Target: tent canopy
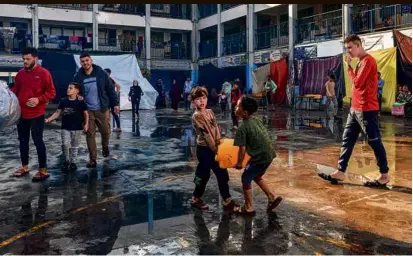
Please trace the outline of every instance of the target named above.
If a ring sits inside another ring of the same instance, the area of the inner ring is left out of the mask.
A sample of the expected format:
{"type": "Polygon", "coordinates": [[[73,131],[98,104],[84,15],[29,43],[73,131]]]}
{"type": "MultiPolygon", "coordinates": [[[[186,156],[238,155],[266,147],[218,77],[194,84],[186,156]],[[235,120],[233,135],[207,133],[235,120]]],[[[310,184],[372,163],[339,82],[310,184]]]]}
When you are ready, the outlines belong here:
{"type": "MultiPolygon", "coordinates": [[[[111,77],[121,86],[120,101],[120,106],[122,110],[130,109],[132,108],[131,104],[128,100],[128,94],[134,80],[138,80],[139,84],[142,89],[144,94],[142,97],[140,104],[140,109],[155,109],[155,102],[158,94],[152,85],[143,77],[136,58],[135,54],[126,54],[120,55],[92,56],[93,63],[102,67],[103,68],[109,68],[112,72],[111,77]]],[[[78,70],[81,67],[79,55],[73,55],[78,70]]]]}
{"type": "Polygon", "coordinates": [[[397,30],[393,30],[394,40],[397,47],[397,82],[402,85],[407,85],[411,91],[412,85],[412,38],[407,36],[403,34],[397,30]]]}
{"type": "Polygon", "coordinates": [[[334,57],[318,58],[306,60],[299,61],[295,61],[295,80],[299,86],[301,95],[308,94],[318,94],[325,95],[326,91],[324,86],[327,79],[327,75],[331,72],[335,74],[336,80],[336,95],[339,100],[346,96],[345,84],[344,82],[342,60],[342,54],[334,57]]]}

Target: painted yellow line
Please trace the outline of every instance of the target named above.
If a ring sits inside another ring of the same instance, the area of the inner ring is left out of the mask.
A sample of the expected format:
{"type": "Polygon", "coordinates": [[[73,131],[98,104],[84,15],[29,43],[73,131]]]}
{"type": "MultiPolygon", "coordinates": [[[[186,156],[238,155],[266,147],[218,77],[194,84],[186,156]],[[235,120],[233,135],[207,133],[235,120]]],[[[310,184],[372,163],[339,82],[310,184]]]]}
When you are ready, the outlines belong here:
{"type": "MultiPolygon", "coordinates": [[[[49,226],[54,224],[58,221],[48,221],[43,223],[42,223],[14,236],[0,243],[0,248],[8,245],[14,242],[19,239],[37,231],[47,226],[49,226]]],[[[97,203],[87,205],[73,210],[68,213],[70,214],[74,214],[85,210],[96,206],[103,203],[114,200],[130,193],[125,193],[106,198],[101,201],[97,203]]],[[[162,180],[162,182],[167,182],[188,176],[193,175],[194,174],[190,174],[186,175],[178,176],[173,176],[167,177],[162,180]]],[[[156,183],[154,184],[150,184],[152,185],[156,185],[156,183]]],[[[158,184],[161,182],[157,183],[158,184]]]]}
{"type": "Polygon", "coordinates": [[[56,223],[56,221],[48,221],[31,228],[8,239],[0,243],[0,248],[6,246],[11,243],[12,243],[17,240],[28,235],[37,231],[47,226],[48,226],[52,225],[56,223]]]}

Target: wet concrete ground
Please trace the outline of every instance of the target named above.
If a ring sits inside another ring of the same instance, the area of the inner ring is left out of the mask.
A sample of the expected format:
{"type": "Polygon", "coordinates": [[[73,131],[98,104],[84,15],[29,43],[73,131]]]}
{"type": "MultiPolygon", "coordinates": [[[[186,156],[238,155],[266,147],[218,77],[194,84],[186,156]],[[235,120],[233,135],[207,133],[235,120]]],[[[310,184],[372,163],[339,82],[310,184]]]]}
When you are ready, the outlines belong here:
{"type": "MultiPolygon", "coordinates": [[[[84,168],[88,159],[85,137],[82,137],[77,173],[64,174],[60,171],[61,155],[59,130],[57,125],[48,125],[45,135],[51,179],[43,183],[32,183],[29,177],[18,179],[11,177],[14,168],[20,164],[16,132],[0,135],[0,254],[252,254],[412,254],[411,160],[412,152],[411,121],[385,116],[381,119],[381,130],[388,157],[392,183],[388,190],[364,188],[361,182],[378,174],[373,153],[366,142],[361,141],[356,145],[349,167],[348,176],[344,184],[335,186],[319,179],[316,173],[332,171],[336,164],[340,148],[340,140],[346,118],[334,121],[326,121],[322,113],[302,111],[293,115],[288,111],[280,109],[270,114],[259,113],[268,126],[278,155],[265,176],[271,183],[277,193],[285,199],[272,215],[265,214],[266,198],[254,185],[254,202],[258,215],[252,218],[227,215],[222,212],[216,183],[212,174],[204,200],[210,204],[210,210],[203,212],[191,210],[189,203],[193,187],[192,181],[196,160],[189,112],[175,114],[168,110],[158,111],[142,111],[139,126],[132,125],[129,112],[121,112],[123,133],[112,135],[110,148],[112,156],[104,160],[101,156],[96,170],[84,168]]],[[[230,169],[231,193],[237,201],[242,202],[241,171],[230,169]]],[[[224,136],[233,137],[229,118],[219,118],[224,136]]],[[[36,168],[37,160],[33,144],[30,153],[32,171],[36,168]]]]}

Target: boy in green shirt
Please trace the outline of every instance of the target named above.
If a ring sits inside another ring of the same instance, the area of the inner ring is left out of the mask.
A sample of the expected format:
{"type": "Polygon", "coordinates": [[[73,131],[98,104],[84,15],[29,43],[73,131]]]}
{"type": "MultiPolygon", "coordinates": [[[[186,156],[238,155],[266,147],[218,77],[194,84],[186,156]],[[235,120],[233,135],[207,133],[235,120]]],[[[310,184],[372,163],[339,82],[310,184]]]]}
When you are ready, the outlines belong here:
{"type": "Polygon", "coordinates": [[[257,117],[251,116],[258,110],[258,105],[256,101],[249,97],[243,96],[238,102],[236,108],[236,115],[244,120],[238,129],[235,136],[234,145],[240,147],[237,166],[236,164],[236,169],[242,169],[242,163],[246,152],[251,156],[250,160],[242,175],[242,181],[245,200],[245,204],[239,210],[239,214],[254,215],[255,211],[252,204],[252,188],[251,184],[254,180],[258,186],[264,191],[268,198],[267,212],[270,212],[279,205],[282,200],[282,197],[276,197],[272,190],[269,188],[268,184],[262,177],[276,156],[276,154],[267,130],[262,122],[257,117]]]}

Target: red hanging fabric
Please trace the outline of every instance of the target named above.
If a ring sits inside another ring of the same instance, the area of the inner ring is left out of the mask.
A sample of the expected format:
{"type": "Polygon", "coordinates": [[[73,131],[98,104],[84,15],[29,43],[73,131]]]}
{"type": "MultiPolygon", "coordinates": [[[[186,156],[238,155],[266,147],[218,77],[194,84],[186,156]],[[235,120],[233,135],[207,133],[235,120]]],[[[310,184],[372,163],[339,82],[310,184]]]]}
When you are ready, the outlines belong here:
{"type": "Polygon", "coordinates": [[[288,76],[288,62],[287,58],[283,58],[279,60],[271,63],[270,67],[270,71],[271,79],[276,83],[277,87],[276,93],[272,95],[272,102],[273,100],[274,105],[279,106],[283,105],[285,103],[287,98],[286,91],[288,76]]]}

